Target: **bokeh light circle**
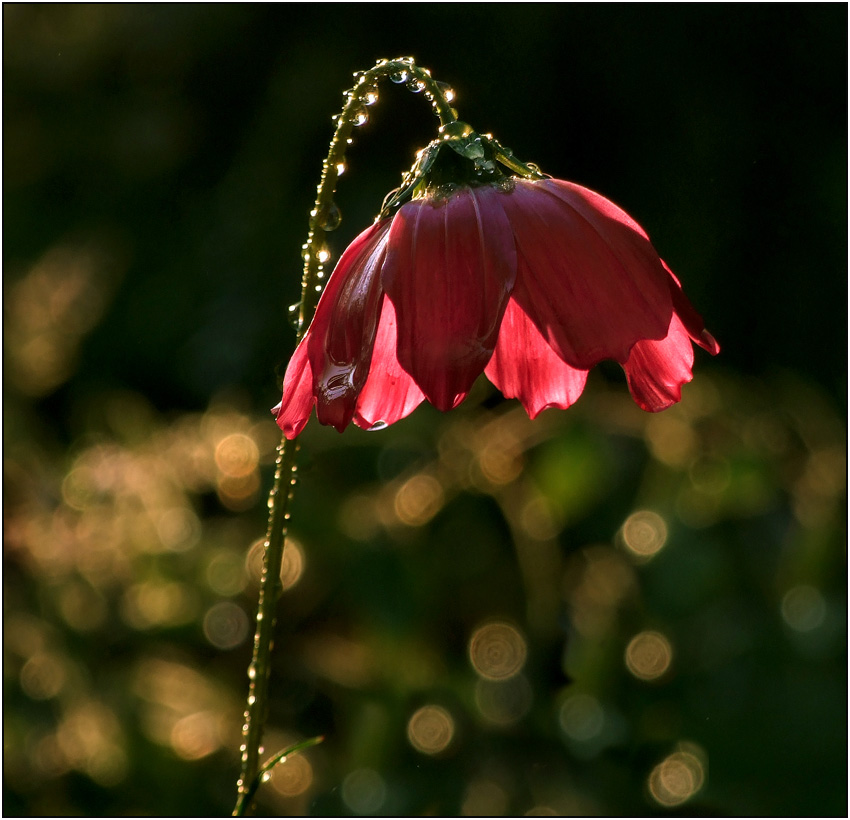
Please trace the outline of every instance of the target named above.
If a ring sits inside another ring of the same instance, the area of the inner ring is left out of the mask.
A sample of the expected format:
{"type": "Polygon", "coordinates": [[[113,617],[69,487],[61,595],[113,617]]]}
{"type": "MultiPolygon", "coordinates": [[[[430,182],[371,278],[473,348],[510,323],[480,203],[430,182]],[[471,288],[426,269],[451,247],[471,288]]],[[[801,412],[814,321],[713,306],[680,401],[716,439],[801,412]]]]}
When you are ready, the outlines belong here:
{"type": "Polygon", "coordinates": [[[632,638],[625,651],[625,663],[630,672],[636,677],[642,680],[651,681],[660,677],[667,672],[672,662],[673,654],[671,644],[663,634],[655,631],[644,631],[632,638]]]}
{"type": "Polygon", "coordinates": [[[469,646],[469,656],[474,669],[481,677],[493,680],[503,680],[514,676],[523,668],[527,655],[527,647],[525,639],[516,628],[506,623],[496,622],[485,624],[474,631],[469,646]]]}
{"type": "Polygon", "coordinates": [[[447,749],[453,738],[455,730],[454,722],[450,714],[440,706],[428,705],[416,711],[409,720],[407,728],[407,736],[412,746],[422,753],[433,755],[439,754],[447,749]]]}

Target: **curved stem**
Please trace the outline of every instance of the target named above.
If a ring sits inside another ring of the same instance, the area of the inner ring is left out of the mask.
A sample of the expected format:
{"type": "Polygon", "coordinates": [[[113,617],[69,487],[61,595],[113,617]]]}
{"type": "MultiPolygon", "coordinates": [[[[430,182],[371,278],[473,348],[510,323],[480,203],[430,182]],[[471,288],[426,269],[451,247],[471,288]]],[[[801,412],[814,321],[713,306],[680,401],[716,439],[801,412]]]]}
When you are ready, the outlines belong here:
{"type": "MultiPolygon", "coordinates": [[[[244,816],[249,809],[265,767],[259,763],[264,725],[268,710],[268,692],[276,615],[276,604],[282,590],[280,577],[290,505],[294,490],[298,442],[283,437],[278,453],[274,483],[268,502],[270,512],[264,551],[264,566],[261,580],[252,660],[248,670],[249,690],[242,735],[241,773],[237,785],[237,801],[232,816],[244,816]]],[[[339,218],[332,200],[338,178],[345,168],[345,154],[353,128],[364,121],[365,107],[376,101],[376,84],[388,76],[396,82],[413,83],[412,90],[424,91],[443,126],[454,122],[456,117],[443,86],[432,79],[429,70],[417,67],[409,57],[393,60],[381,60],[370,70],[357,74],[357,83],[347,94],[323,168],[315,205],[310,216],[308,237],[303,249],[302,296],[298,319],[296,342],[301,341],[311,320],[322,289],[325,262],[330,258],[325,243],[325,234],[337,226],[339,218]]]]}
{"type": "Polygon", "coordinates": [[[311,212],[307,242],[302,246],[304,262],[302,285],[302,297],[297,326],[300,334],[309,324],[322,289],[321,281],[324,277],[324,263],[330,258],[325,243],[326,234],[330,229],[328,219],[335,209],[332,200],[340,174],[345,171],[345,154],[353,129],[363,122],[367,106],[377,99],[377,84],[388,77],[397,82],[406,82],[411,89],[423,92],[440,120],[440,125],[445,126],[456,121],[457,117],[446,95],[446,86],[432,79],[429,71],[414,64],[411,58],[400,58],[393,60],[381,60],[370,70],[356,73],[357,83],[346,94],[344,107],[336,119],[337,125],[325,161],[314,207],[311,212]]]}

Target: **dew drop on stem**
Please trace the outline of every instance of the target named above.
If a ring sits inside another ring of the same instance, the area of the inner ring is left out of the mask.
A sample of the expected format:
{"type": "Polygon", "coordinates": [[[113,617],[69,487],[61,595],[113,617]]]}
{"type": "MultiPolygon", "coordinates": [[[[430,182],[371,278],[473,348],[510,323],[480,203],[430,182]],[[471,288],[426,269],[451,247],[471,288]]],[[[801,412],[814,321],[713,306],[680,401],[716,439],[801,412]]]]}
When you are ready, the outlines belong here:
{"type": "Polygon", "coordinates": [[[341,222],[341,212],[335,203],[331,202],[323,209],[318,221],[319,226],[326,231],[332,231],[337,229],[341,222]]]}

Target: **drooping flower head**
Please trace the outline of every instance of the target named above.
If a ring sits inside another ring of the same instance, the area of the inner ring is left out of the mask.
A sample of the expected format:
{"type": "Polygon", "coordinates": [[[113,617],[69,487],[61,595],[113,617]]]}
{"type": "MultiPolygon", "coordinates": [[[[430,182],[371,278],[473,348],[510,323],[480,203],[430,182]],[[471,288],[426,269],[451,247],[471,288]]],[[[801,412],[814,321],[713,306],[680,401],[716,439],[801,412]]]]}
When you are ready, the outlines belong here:
{"type": "Polygon", "coordinates": [[[388,198],[377,221],[353,241],[341,256],[320,299],[314,317],[286,369],[281,403],[272,411],[288,439],[299,435],[315,407],[319,422],[343,430],[353,420],[359,427],[377,429],[406,417],[424,398],[445,412],[461,403],[482,371],[506,398],[518,398],[532,418],[547,407],[567,408],[581,396],[589,369],[606,358],[621,363],[633,398],[645,411],[660,411],[680,400],[682,385],[692,379],[693,341],[715,355],[719,347],[682,291],[679,281],[657,254],[641,226],[605,197],[576,184],[550,178],[523,164],[489,135],[480,135],[456,121],[422,152],[401,188],[388,198]]]}

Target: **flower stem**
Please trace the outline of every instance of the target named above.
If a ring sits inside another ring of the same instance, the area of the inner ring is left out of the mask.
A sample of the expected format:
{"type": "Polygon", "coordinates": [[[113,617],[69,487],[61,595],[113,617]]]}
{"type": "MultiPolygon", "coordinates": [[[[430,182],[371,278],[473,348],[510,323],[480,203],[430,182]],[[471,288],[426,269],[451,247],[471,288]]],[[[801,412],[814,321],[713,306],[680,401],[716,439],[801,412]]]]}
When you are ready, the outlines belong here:
{"type": "MultiPolygon", "coordinates": [[[[280,577],[290,506],[294,492],[298,442],[284,437],[278,449],[274,484],[269,496],[269,518],[264,551],[264,566],[261,578],[252,661],[248,669],[249,689],[242,736],[240,777],[237,784],[237,801],[232,816],[244,816],[249,810],[262,776],[268,773],[275,760],[260,765],[262,737],[268,710],[268,696],[277,602],[282,590],[280,577]]],[[[356,74],[357,82],[347,94],[323,168],[314,208],[311,212],[307,242],[302,246],[304,263],[302,282],[302,296],[298,316],[296,342],[301,341],[311,320],[322,289],[325,262],[330,258],[325,243],[325,235],[339,224],[339,215],[332,201],[339,175],[345,170],[345,153],[353,128],[366,121],[365,107],[377,101],[377,84],[387,76],[396,82],[407,82],[412,91],[424,91],[443,127],[455,121],[457,116],[449,103],[445,87],[432,79],[429,71],[415,65],[411,57],[394,60],[381,60],[370,70],[356,74]]],[[[300,748],[318,741],[305,741],[300,748]]]]}

